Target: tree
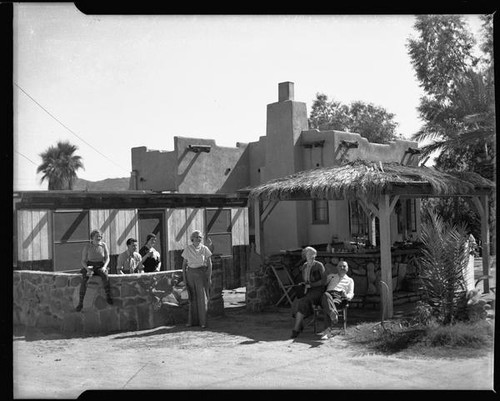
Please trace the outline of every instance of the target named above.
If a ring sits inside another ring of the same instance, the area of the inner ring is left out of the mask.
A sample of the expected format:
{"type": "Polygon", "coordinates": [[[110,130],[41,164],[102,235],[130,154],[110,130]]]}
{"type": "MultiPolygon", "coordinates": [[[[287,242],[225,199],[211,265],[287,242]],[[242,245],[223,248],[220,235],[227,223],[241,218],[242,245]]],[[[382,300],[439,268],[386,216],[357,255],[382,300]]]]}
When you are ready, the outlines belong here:
{"type": "MultiPolygon", "coordinates": [[[[474,38],[468,31],[465,23],[460,16],[418,16],[414,26],[419,34],[418,39],[409,39],[407,46],[418,79],[426,94],[421,100],[418,111],[425,125],[411,138],[418,141],[433,140],[433,142],[422,147],[422,156],[427,156],[436,151],[441,151],[436,160],[436,167],[446,169],[452,166],[456,169],[470,170],[485,174],[486,178],[493,179],[493,167],[484,166],[494,159],[494,99],[493,74],[491,63],[491,53],[482,59],[473,55],[474,38]]],[[[493,51],[490,44],[491,39],[490,32],[491,19],[483,17],[483,26],[485,41],[481,47],[485,52],[493,51]]]]}
{"type": "MultiPolygon", "coordinates": [[[[432,16],[418,16],[414,26],[419,35],[417,39],[409,39],[407,44],[410,57],[418,79],[426,94],[421,99],[418,111],[425,125],[411,138],[418,141],[433,140],[421,148],[422,156],[428,156],[436,151],[440,152],[435,160],[435,167],[442,170],[451,170],[473,171],[496,182],[496,177],[494,165],[496,156],[495,145],[495,126],[492,31],[492,16],[483,16],[483,41],[479,48],[484,52],[483,57],[476,57],[473,52],[475,41],[462,18],[458,16],[432,16]]],[[[443,216],[451,218],[452,223],[469,222],[468,230],[480,234],[480,221],[476,209],[463,199],[452,199],[426,200],[422,202],[423,208],[434,208],[443,216]]],[[[495,206],[494,195],[490,201],[490,225],[494,226],[495,206]]]]}
{"type": "Polygon", "coordinates": [[[416,17],[415,30],[420,34],[417,39],[410,38],[407,45],[412,64],[415,69],[417,78],[426,93],[440,100],[445,100],[448,95],[452,93],[457,82],[463,73],[479,61],[471,54],[476,41],[467,29],[466,24],[460,16],[448,15],[421,15],[416,17]]]}
{"type": "Polygon", "coordinates": [[[37,169],[37,173],[43,173],[41,181],[48,180],[48,189],[53,190],[72,189],[74,181],[77,176],[77,170],[84,167],[80,156],[74,154],[77,149],[77,146],[72,144],[67,141],[63,142],[59,141],[56,146],[51,146],[39,155],[42,159],[42,164],[37,169]]]}
{"type": "Polygon", "coordinates": [[[398,135],[396,130],[398,123],[393,120],[394,114],[388,112],[382,107],[360,101],[352,102],[349,106],[335,100],[329,101],[327,95],[321,93],[317,93],[311,109],[309,121],[309,126],[313,129],[347,131],[357,133],[374,143],[387,143],[396,139],[398,135]]]}

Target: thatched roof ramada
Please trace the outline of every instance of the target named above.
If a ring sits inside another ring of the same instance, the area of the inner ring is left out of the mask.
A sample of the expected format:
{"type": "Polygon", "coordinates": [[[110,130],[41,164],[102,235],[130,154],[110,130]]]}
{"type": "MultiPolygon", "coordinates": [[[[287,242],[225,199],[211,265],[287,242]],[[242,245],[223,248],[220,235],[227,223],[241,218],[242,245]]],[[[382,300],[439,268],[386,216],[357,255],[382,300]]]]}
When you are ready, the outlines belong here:
{"type": "Polygon", "coordinates": [[[249,189],[249,200],[302,200],[314,198],[319,199],[352,199],[363,198],[369,201],[376,201],[380,195],[384,194],[419,197],[442,196],[470,196],[487,194],[493,190],[495,183],[471,172],[444,172],[428,167],[405,166],[398,163],[386,163],[358,160],[338,166],[325,167],[299,172],[285,177],[279,178],[249,189]]]}

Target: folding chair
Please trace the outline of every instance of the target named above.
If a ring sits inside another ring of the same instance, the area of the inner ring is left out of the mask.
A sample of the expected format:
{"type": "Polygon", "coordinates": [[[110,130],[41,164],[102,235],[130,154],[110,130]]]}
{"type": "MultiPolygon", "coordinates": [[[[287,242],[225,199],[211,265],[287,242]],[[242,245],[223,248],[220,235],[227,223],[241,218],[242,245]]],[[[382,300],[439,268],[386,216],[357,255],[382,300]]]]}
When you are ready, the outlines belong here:
{"type": "Polygon", "coordinates": [[[281,266],[275,267],[274,265],[270,265],[277,279],[278,283],[280,287],[283,292],[283,294],[276,304],[277,307],[282,301],[287,300],[291,306],[292,302],[295,297],[295,295],[292,291],[295,285],[293,279],[288,271],[285,266],[281,266]]]}
{"type": "MultiPolygon", "coordinates": [[[[317,321],[319,314],[323,313],[324,314],[325,313],[322,307],[318,305],[314,305],[313,307],[313,311],[314,311],[312,320],[314,329],[314,333],[317,334],[317,321]]],[[[339,318],[343,319],[342,320],[343,326],[344,335],[345,334],[347,325],[347,310],[349,306],[349,303],[346,303],[344,307],[341,310],[342,313],[339,313],[339,318]]]]}

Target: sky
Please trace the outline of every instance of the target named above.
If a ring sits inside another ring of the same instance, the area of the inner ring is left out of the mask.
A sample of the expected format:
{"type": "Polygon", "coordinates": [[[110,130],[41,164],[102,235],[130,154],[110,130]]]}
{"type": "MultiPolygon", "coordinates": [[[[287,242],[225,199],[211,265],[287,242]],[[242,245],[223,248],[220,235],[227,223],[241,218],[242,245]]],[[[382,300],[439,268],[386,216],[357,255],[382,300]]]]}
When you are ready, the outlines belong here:
{"type": "MultiPolygon", "coordinates": [[[[329,99],[347,103],[358,100],[381,106],[395,115],[399,133],[409,139],[421,126],[417,110],[422,91],[418,84],[406,47],[408,39],[416,36],[413,26],[416,19],[411,15],[137,15],[84,15],[71,3],[15,3],[13,27],[14,53],[13,65],[14,101],[14,190],[45,190],[47,185],[35,171],[41,161],[40,153],[66,139],[77,147],[85,168],[78,171],[78,177],[91,181],[131,176],[131,148],[141,146],[157,150],[173,151],[173,136],[214,139],[218,146],[235,147],[237,142],[254,142],[266,134],[266,105],[278,101],[278,83],[288,81],[294,82],[294,99],[306,103],[308,115],[317,93],[325,93],[329,99]]],[[[479,16],[469,14],[466,19],[477,38],[480,27],[479,16]]]]}

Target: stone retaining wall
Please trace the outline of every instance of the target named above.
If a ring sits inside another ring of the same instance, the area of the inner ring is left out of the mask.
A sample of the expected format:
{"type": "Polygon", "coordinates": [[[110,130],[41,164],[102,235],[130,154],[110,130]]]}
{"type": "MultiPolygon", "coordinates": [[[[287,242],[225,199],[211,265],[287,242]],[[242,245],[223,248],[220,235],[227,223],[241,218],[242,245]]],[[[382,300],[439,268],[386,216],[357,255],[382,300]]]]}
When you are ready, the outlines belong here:
{"type": "MultiPolygon", "coordinates": [[[[380,305],[380,283],[381,272],[380,265],[380,259],[378,255],[357,254],[342,255],[333,257],[325,253],[319,252],[316,259],[324,264],[331,262],[335,267],[341,257],[349,262],[349,276],[355,281],[355,296],[349,306],[356,308],[371,308],[378,309],[380,305]]],[[[246,301],[247,309],[253,311],[262,311],[266,306],[273,305],[280,299],[283,294],[269,265],[285,265],[293,277],[300,276],[299,267],[303,262],[300,252],[296,253],[288,252],[269,256],[259,270],[249,272],[247,278],[246,301]]],[[[418,266],[416,262],[417,252],[394,252],[392,259],[392,271],[393,301],[394,305],[410,302],[416,302],[422,298],[422,293],[418,287],[418,266]]]]}
{"type": "MultiPolygon", "coordinates": [[[[82,311],[77,313],[75,309],[79,300],[79,291],[82,278],[80,274],[33,271],[13,271],[13,324],[42,328],[49,328],[68,333],[101,334],[123,331],[151,329],[157,326],[185,323],[187,319],[188,309],[187,291],[182,282],[182,272],[177,270],[152,273],[124,275],[109,275],[113,305],[108,305],[100,277],[90,277],[82,311]]],[[[211,295],[209,306],[209,315],[222,315],[224,311],[222,292],[222,271],[213,269],[211,295]]]]}

